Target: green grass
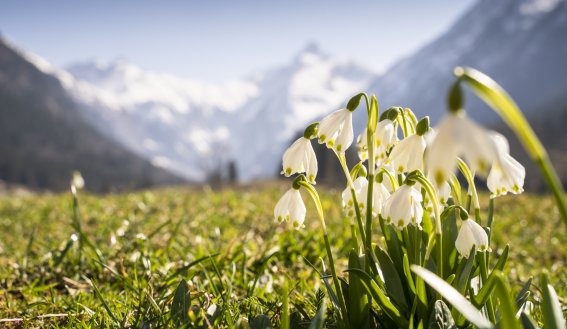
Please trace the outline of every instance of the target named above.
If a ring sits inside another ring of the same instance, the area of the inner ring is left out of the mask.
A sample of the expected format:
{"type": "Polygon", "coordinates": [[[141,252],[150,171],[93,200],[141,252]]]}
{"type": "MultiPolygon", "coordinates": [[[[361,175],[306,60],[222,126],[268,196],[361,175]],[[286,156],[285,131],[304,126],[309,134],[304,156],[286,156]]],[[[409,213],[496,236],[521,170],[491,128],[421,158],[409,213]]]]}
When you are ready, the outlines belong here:
{"type": "MultiPolygon", "coordinates": [[[[274,184],[253,189],[232,189],[216,192],[206,189],[163,189],[120,195],[96,196],[80,194],[79,199],[83,239],[75,233],[71,194],[0,198],[0,322],[0,327],[28,328],[43,327],[66,328],[113,327],[152,328],[175,328],[177,323],[184,322],[189,326],[232,327],[262,320],[262,313],[277,327],[282,316],[288,316],[282,305],[289,302],[291,318],[306,327],[325,297],[323,285],[310,262],[321,272],[325,251],[313,205],[305,198],[308,211],[305,229],[297,231],[286,225],[277,225],[273,219],[272,210],[285,187],[274,184]],[[174,297],[176,290],[184,278],[190,294],[174,297]],[[175,313],[177,305],[190,304],[190,313],[175,313]]],[[[500,249],[510,243],[511,250],[507,274],[516,291],[531,276],[537,276],[544,268],[550,272],[552,281],[564,305],[567,288],[567,239],[557,211],[549,197],[524,195],[497,199],[492,249],[500,249]]],[[[351,242],[348,223],[340,214],[337,191],[326,190],[322,195],[338,271],[342,276],[351,242]]],[[[532,302],[539,303],[539,293],[533,288],[532,302]]]]}

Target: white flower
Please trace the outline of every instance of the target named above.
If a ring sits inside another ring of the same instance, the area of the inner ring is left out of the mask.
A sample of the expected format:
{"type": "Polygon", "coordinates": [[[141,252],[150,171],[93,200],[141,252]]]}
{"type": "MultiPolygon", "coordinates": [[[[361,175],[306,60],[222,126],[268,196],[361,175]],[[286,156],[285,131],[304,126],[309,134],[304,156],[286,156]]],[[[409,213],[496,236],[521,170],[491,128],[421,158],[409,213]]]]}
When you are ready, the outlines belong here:
{"type": "Polygon", "coordinates": [[[480,225],[473,220],[467,219],[463,221],[456,240],[455,245],[458,251],[463,257],[468,258],[469,254],[473,247],[473,244],[480,251],[489,250],[488,239],[487,233],[485,231],[480,225]]]}
{"type": "Polygon", "coordinates": [[[384,205],[382,214],[388,224],[392,224],[401,230],[406,226],[411,223],[419,226],[422,220],[423,215],[422,198],[421,192],[412,186],[407,185],[403,185],[390,196],[386,201],[384,205]]]}
{"type": "MultiPolygon", "coordinates": [[[[377,124],[375,136],[376,142],[376,147],[374,153],[376,163],[382,163],[387,157],[387,152],[396,142],[395,128],[393,122],[389,118],[381,121],[377,124]]],[[[367,160],[368,156],[367,129],[366,127],[363,132],[357,137],[357,148],[359,157],[362,161],[367,160]]]]}
{"type": "Polygon", "coordinates": [[[298,189],[291,188],[283,195],[276,205],[274,211],[274,216],[277,222],[292,221],[294,227],[297,229],[304,227],[303,223],[305,219],[306,213],[306,208],[304,204],[300,193],[298,189]]]}
{"type": "Polygon", "coordinates": [[[417,134],[414,134],[400,141],[393,149],[388,158],[388,162],[393,162],[397,173],[410,172],[418,169],[423,171],[423,157],[426,146],[426,142],[424,137],[417,134]]]}
{"type": "MultiPolygon", "coordinates": [[[[372,212],[373,216],[377,216],[382,210],[384,204],[391,194],[383,183],[374,182],[373,186],[372,201],[372,212]]],[[[358,177],[353,183],[357,201],[362,215],[366,209],[368,194],[368,182],[366,178],[362,177],[358,177]]],[[[356,214],[355,207],[350,188],[347,187],[342,194],[344,214],[349,218],[354,218],[356,214]]]]}
{"type": "Polygon", "coordinates": [[[509,154],[509,150],[508,143],[504,136],[494,133],[492,137],[496,144],[499,156],[497,161],[494,162],[487,179],[487,183],[488,187],[491,192],[491,198],[497,197],[508,193],[519,194],[523,192],[523,187],[525,176],[525,168],[509,154]]]}
{"type": "MultiPolygon", "coordinates": [[[[360,212],[363,213],[366,206],[368,186],[368,182],[366,178],[362,177],[358,177],[353,183],[354,188],[357,201],[360,212]]],[[[352,195],[350,187],[347,187],[342,193],[342,200],[343,210],[345,214],[348,218],[354,218],[356,214],[354,201],[352,195]]]]}
{"type": "Polygon", "coordinates": [[[305,172],[309,183],[314,184],[318,169],[317,159],[310,140],[304,137],[301,137],[293,143],[285,152],[283,156],[283,170],[281,173],[288,177],[296,173],[301,173],[305,172]]]}
{"type": "Polygon", "coordinates": [[[445,117],[436,129],[436,133],[426,153],[426,165],[429,172],[433,175],[434,181],[438,186],[447,180],[456,167],[456,157],[462,155],[473,173],[477,171],[484,176],[497,156],[496,146],[486,130],[468,118],[463,110],[456,113],[452,113],[445,117]]]}
{"type": "Polygon", "coordinates": [[[343,152],[353,143],[354,135],[352,125],[352,112],[347,109],[342,109],[332,113],[321,121],[319,125],[317,134],[319,143],[325,143],[328,148],[332,148],[337,152],[343,152]]]}
{"type": "Polygon", "coordinates": [[[391,195],[388,186],[391,185],[387,178],[381,183],[375,182],[373,185],[373,215],[377,217],[377,214],[382,212],[386,201],[391,195]]]}

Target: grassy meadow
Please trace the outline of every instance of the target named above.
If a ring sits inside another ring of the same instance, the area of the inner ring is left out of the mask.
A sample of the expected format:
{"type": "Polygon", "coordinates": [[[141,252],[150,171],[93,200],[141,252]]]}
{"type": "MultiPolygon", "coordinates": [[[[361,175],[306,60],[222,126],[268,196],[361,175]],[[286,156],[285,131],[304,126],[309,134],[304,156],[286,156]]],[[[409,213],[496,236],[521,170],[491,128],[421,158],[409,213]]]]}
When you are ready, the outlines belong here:
{"type": "MultiPolygon", "coordinates": [[[[0,327],[17,328],[114,328],[239,327],[265,328],[268,323],[277,328],[287,306],[293,327],[307,327],[327,295],[317,272],[322,271],[325,252],[314,206],[308,198],[306,228],[298,231],[285,224],[279,225],[273,220],[273,207],[289,184],[270,183],[259,186],[227,189],[216,191],[206,188],[173,188],[149,190],[126,194],[97,196],[79,192],[79,209],[74,213],[72,194],[14,197],[0,196],[0,327]],[[185,304],[190,310],[186,315],[177,311],[185,304]],[[187,298],[179,297],[187,288],[187,298]]],[[[567,237],[551,197],[526,195],[497,198],[492,248],[497,251],[510,243],[510,258],[506,271],[511,283],[518,291],[527,279],[547,269],[564,306],[567,302],[567,237]]],[[[346,276],[346,259],[352,244],[348,221],[341,215],[339,191],[328,189],[321,192],[334,253],[340,275],[346,276]]],[[[540,298],[535,287],[530,300],[536,305],[540,298]]],[[[481,197],[485,206],[489,196],[484,193],[481,197]]],[[[328,324],[332,327],[332,316],[329,311],[328,324]]]]}

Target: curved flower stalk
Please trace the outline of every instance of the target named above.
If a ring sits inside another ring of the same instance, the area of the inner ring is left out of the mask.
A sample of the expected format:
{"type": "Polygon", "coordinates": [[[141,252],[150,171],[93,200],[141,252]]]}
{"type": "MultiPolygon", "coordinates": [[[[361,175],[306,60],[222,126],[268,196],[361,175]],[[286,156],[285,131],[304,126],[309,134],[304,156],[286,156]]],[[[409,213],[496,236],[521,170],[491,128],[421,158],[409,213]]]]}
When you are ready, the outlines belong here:
{"type": "Polygon", "coordinates": [[[523,187],[525,176],[525,168],[509,154],[509,148],[508,143],[504,136],[496,133],[492,135],[492,137],[498,149],[499,158],[493,165],[487,179],[487,185],[491,193],[491,198],[505,195],[509,192],[515,194],[519,194],[523,192],[523,187]]]}
{"type": "Polygon", "coordinates": [[[285,152],[282,159],[283,167],[281,174],[283,174],[287,177],[297,173],[306,173],[307,179],[311,184],[315,184],[315,179],[317,175],[318,165],[315,153],[311,143],[310,139],[302,136],[293,143],[285,152]]]}
{"type": "Polygon", "coordinates": [[[408,225],[411,224],[415,225],[419,227],[421,223],[423,215],[423,208],[421,204],[422,200],[422,196],[419,190],[412,186],[404,184],[389,197],[386,201],[383,208],[382,215],[384,217],[387,224],[391,224],[401,230],[408,225]]]}
{"type": "Polygon", "coordinates": [[[274,217],[277,222],[281,223],[285,221],[287,222],[291,221],[295,229],[299,229],[304,227],[304,223],[306,214],[306,208],[302,199],[299,189],[291,188],[283,195],[276,205],[274,209],[274,217]]]}
{"type": "Polygon", "coordinates": [[[346,108],[334,112],[322,120],[319,125],[317,134],[318,140],[320,144],[326,144],[327,148],[331,148],[337,152],[345,152],[352,143],[354,138],[352,123],[352,111],[346,108]]]}
{"type": "Polygon", "coordinates": [[[457,238],[455,242],[455,246],[460,255],[468,259],[470,252],[474,246],[479,251],[483,251],[490,250],[488,236],[485,230],[477,223],[473,220],[466,218],[468,219],[463,220],[457,238]]]}
{"type": "Polygon", "coordinates": [[[458,109],[445,117],[435,129],[436,133],[426,153],[426,167],[433,177],[435,184],[440,185],[447,181],[455,170],[457,166],[457,157],[462,155],[473,172],[477,172],[482,175],[486,175],[493,161],[497,159],[497,151],[496,146],[486,130],[467,117],[464,110],[458,109]]]}

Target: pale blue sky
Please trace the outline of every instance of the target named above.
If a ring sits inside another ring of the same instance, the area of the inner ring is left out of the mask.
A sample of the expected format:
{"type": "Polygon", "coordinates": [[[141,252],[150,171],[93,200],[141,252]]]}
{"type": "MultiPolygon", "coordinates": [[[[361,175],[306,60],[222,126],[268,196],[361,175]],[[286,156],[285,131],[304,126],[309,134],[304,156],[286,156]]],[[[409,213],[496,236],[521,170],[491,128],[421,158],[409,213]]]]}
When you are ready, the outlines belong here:
{"type": "Polygon", "coordinates": [[[0,2],[0,33],[19,46],[36,53],[60,67],[75,62],[97,58],[105,60],[124,58],[147,69],[172,73],[180,76],[216,82],[243,77],[258,69],[263,69],[287,63],[307,42],[314,41],[329,53],[340,58],[352,59],[374,70],[384,70],[398,58],[408,55],[447,29],[476,0],[361,0],[263,1],[257,0],[129,1],[43,1],[20,0],[0,2]]]}

